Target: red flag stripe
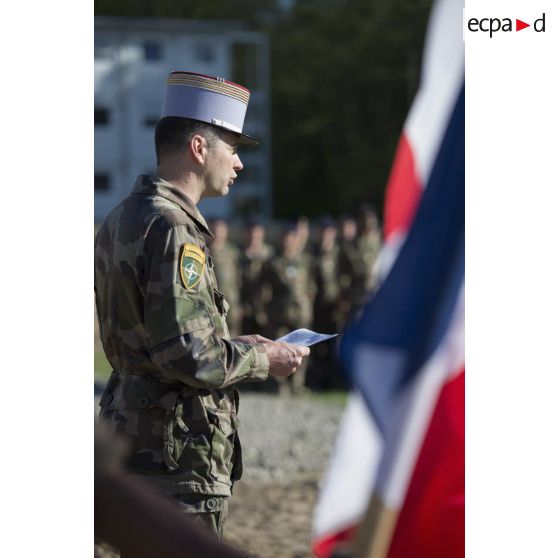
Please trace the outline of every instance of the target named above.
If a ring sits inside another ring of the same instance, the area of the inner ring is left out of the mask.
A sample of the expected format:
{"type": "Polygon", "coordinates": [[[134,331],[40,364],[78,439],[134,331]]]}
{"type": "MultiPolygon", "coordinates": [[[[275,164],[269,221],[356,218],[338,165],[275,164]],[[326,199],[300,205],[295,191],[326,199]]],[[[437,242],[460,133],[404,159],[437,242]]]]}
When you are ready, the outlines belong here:
{"type": "Polygon", "coordinates": [[[391,235],[397,231],[402,232],[408,230],[414,216],[422,191],[415,167],[412,149],[406,135],[402,133],[388,182],[385,204],[385,220],[384,233],[388,242],[391,235]]]}
{"type": "Polygon", "coordinates": [[[357,526],[352,526],[328,535],[327,534],[315,541],[312,547],[312,550],[315,556],[319,558],[326,558],[332,555],[333,551],[351,540],[356,530],[357,526]]]}
{"type": "Polygon", "coordinates": [[[405,500],[393,537],[388,558],[446,558],[450,556],[454,558],[464,557],[464,505],[465,501],[464,446],[464,403],[465,375],[463,369],[458,375],[449,380],[442,389],[419,455],[417,462],[405,500]]]}

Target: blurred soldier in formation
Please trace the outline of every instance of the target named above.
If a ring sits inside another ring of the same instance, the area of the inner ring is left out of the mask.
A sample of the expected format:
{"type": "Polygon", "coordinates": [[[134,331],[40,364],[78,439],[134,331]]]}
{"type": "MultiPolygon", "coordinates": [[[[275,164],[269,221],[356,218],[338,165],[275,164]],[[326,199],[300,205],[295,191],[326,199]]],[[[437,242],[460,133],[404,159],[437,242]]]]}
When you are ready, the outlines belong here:
{"type": "Polygon", "coordinates": [[[376,276],[375,265],[381,246],[381,237],[376,214],[370,206],[364,204],[359,211],[357,220],[345,215],[341,220],[341,239],[339,253],[339,265],[341,296],[341,307],[345,323],[354,317],[366,302],[375,286],[376,276]]]}
{"type": "Polygon", "coordinates": [[[308,255],[308,243],[310,235],[310,224],[309,219],[305,216],[299,216],[297,219],[296,224],[297,246],[297,250],[300,254],[304,254],[308,255]]]}
{"type": "MultiPolygon", "coordinates": [[[[269,322],[268,335],[273,339],[280,337],[296,329],[310,327],[312,320],[312,307],[315,289],[306,261],[300,253],[298,236],[296,226],[288,225],[283,231],[281,236],[279,253],[273,257],[264,265],[262,273],[262,285],[264,292],[265,307],[269,322]]],[[[293,380],[277,380],[280,385],[280,393],[299,393],[304,391],[306,360],[298,370],[296,376],[293,380]]]]}
{"type": "Polygon", "coordinates": [[[302,215],[297,218],[296,223],[297,247],[297,251],[301,258],[303,263],[306,267],[308,275],[312,276],[313,270],[313,256],[311,252],[309,244],[310,236],[310,222],[307,216],[302,215]]]}
{"type": "Polygon", "coordinates": [[[246,227],[247,243],[241,253],[240,261],[241,277],[241,288],[240,295],[243,314],[242,331],[264,331],[267,326],[267,317],[262,296],[263,292],[261,286],[261,274],[263,265],[273,254],[273,248],[264,242],[265,238],[265,230],[262,224],[256,220],[250,220],[246,227]]]}
{"type": "Polygon", "coordinates": [[[348,321],[351,313],[357,302],[358,296],[357,278],[360,266],[359,255],[356,246],[356,242],[357,226],[355,221],[350,215],[344,215],[339,218],[340,237],[338,259],[338,271],[339,277],[340,299],[339,306],[343,328],[348,321]]]}
{"type": "Polygon", "coordinates": [[[338,307],[340,289],[339,285],[338,262],[337,230],[335,221],[329,217],[325,217],[320,220],[318,242],[314,248],[313,261],[313,276],[316,289],[316,295],[314,300],[313,321],[313,326],[316,331],[327,333],[337,333],[341,324],[338,307]]]}
{"type": "MultiPolygon", "coordinates": [[[[339,308],[340,289],[339,284],[338,261],[337,230],[335,221],[330,217],[324,217],[319,221],[318,241],[314,248],[313,255],[313,277],[316,288],[316,295],[314,301],[312,330],[322,333],[339,333],[341,326],[341,314],[339,308]]],[[[313,389],[325,389],[345,386],[338,373],[335,358],[335,340],[317,344],[312,353],[312,357],[309,364],[307,384],[313,389]]]]}
{"type": "Polygon", "coordinates": [[[229,233],[228,225],[224,219],[213,219],[209,224],[214,235],[209,244],[218,286],[230,306],[226,319],[229,330],[232,337],[239,335],[241,331],[242,311],[240,300],[240,290],[241,280],[239,264],[240,254],[236,246],[228,241],[229,233]]]}
{"type": "Polygon", "coordinates": [[[369,295],[374,289],[377,282],[376,263],[381,247],[382,243],[378,217],[376,212],[370,204],[362,204],[357,215],[357,236],[356,240],[358,252],[364,265],[365,278],[364,279],[364,286],[365,290],[369,295]]]}

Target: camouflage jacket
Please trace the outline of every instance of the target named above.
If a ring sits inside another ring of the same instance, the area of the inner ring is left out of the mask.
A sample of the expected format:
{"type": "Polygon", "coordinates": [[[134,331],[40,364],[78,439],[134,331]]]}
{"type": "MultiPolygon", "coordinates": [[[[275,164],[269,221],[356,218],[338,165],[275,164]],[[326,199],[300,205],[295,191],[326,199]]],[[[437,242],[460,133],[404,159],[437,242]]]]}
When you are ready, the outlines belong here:
{"type": "Polygon", "coordinates": [[[240,257],[240,265],[242,276],[240,294],[245,322],[249,322],[254,331],[260,330],[267,325],[267,317],[265,310],[261,280],[262,266],[273,256],[273,249],[268,244],[263,244],[262,249],[256,252],[254,251],[243,250],[240,257]]]}
{"type": "Polygon", "coordinates": [[[217,288],[211,257],[203,234],[210,234],[205,221],[193,203],[179,190],[163,180],[142,176],[137,180],[131,195],[111,212],[99,230],[95,247],[95,291],[101,338],[113,372],[101,400],[101,417],[116,431],[129,440],[133,451],[127,466],[130,471],[147,476],[165,492],[176,494],[192,493],[229,495],[232,481],[240,477],[241,465],[237,430],[238,393],[231,386],[242,380],[266,379],[270,362],[262,345],[249,345],[231,341],[225,320],[228,304],[217,288]]]}
{"type": "Polygon", "coordinates": [[[291,330],[303,327],[309,327],[312,320],[312,308],[315,291],[307,261],[301,255],[288,259],[279,254],[267,261],[262,270],[262,287],[264,291],[264,298],[267,302],[266,307],[269,323],[269,334],[278,337],[287,333],[291,330]]]}
{"type": "Polygon", "coordinates": [[[354,241],[341,241],[339,245],[338,260],[339,283],[341,294],[341,298],[349,302],[353,308],[359,307],[365,302],[367,295],[367,291],[366,287],[368,270],[366,262],[363,258],[355,239],[354,241]]]}
{"type": "Polygon", "coordinates": [[[314,301],[315,308],[324,309],[337,303],[339,292],[338,253],[337,246],[330,250],[326,250],[320,247],[316,247],[313,260],[313,273],[316,286],[316,297],[314,301]]]}
{"type": "Polygon", "coordinates": [[[367,292],[370,292],[374,289],[376,282],[375,264],[381,249],[381,238],[379,234],[370,233],[357,237],[357,241],[356,246],[362,262],[364,263],[364,271],[365,277],[364,282],[364,286],[367,292]]]}
{"type": "Polygon", "coordinates": [[[313,314],[314,318],[313,323],[313,329],[320,332],[338,332],[341,326],[342,316],[339,306],[340,290],[339,286],[338,259],[338,251],[337,246],[330,250],[326,250],[316,246],[314,256],[313,276],[316,287],[316,296],[314,300],[313,314]]]}

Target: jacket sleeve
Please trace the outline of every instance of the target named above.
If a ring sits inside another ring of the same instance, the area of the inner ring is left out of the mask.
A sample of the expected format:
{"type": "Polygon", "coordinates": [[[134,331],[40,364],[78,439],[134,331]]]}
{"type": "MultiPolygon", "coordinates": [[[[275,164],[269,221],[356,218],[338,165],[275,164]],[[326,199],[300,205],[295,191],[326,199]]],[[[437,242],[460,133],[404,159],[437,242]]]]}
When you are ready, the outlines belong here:
{"type": "Polygon", "coordinates": [[[142,281],[145,295],[144,312],[145,336],[150,358],[161,374],[168,379],[181,382],[195,388],[222,388],[241,381],[252,380],[266,380],[269,368],[269,360],[263,344],[250,345],[232,341],[220,327],[224,319],[218,307],[218,299],[206,268],[208,263],[204,254],[203,240],[192,225],[180,221],[181,216],[177,214],[175,223],[168,217],[153,225],[145,244],[145,274],[142,281]]]}

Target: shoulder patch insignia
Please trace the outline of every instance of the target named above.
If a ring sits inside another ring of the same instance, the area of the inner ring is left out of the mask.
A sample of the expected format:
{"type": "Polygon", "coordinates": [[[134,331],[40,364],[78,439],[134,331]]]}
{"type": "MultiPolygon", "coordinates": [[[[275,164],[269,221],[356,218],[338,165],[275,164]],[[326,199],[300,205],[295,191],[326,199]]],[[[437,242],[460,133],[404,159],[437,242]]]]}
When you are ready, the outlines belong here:
{"type": "Polygon", "coordinates": [[[192,289],[199,283],[203,275],[206,258],[205,253],[198,247],[192,244],[185,244],[183,247],[180,262],[180,276],[183,284],[186,289],[192,289]]]}

